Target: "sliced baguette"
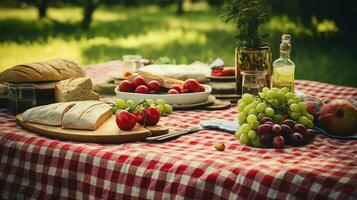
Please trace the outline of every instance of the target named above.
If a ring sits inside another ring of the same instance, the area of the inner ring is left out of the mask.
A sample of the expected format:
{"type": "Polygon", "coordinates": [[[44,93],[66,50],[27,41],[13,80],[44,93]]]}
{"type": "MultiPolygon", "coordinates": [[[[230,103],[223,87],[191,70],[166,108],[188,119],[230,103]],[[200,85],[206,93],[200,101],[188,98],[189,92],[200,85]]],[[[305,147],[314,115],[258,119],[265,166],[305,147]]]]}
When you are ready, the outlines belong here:
{"type": "Polygon", "coordinates": [[[57,103],[41,106],[36,107],[26,110],[23,114],[23,118],[24,122],[29,122],[55,126],[60,126],[62,125],[62,121],[63,115],[75,105],[75,103],[73,102],[68,102],[66,103],[57,103]]]}
{"type": "Polygon", "coordinates": [[[72,129],[95,130],[111,117],[112,113],[112,109],[109,105],[99,101],[83,101],[78,103],[67,112],[64,114],[62,122],[62,128],[72,129]]]}

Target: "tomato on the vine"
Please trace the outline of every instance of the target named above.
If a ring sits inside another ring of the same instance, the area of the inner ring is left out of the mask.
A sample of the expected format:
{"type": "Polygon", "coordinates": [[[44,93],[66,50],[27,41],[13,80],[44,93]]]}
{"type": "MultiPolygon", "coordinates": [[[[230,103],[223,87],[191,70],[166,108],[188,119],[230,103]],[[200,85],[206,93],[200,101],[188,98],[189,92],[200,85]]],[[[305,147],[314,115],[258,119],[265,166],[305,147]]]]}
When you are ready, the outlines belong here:
{"type": "Polygon", "coordinates": [[[130,130],[135,127],[137,120],[137,119],[135,115],[131,113],[126,110],[121,110],[116,116],[116,122],[118,127],[122,130],[130,130]]]}
{"type": "Polygon", "coordinates": [[[157,124],[159,122],[160,118],[160,113],[158,109],[153,107],[148,107],[147,109],[141,110],[137,112],[136,113],[137,122],[140,124],[145,126],[146,125],[153,126],[157,124]]]}

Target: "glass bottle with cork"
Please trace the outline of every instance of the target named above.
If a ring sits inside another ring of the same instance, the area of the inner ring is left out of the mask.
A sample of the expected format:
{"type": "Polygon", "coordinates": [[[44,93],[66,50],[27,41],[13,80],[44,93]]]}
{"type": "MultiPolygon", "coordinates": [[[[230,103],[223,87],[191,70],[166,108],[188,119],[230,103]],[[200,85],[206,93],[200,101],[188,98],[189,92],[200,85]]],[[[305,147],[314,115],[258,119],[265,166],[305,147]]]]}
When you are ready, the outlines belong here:
{"type": "Polygon", "coordinates": [[[295,66],[294,61],[290,60],[291,48],[291,36],[288,34],[283,34],[281,38],[280,51],[280,58],[274,61],[273,64],[273,77],[272,86],[278,88],[287,87],[292,92],[294,92],[294,82],[295,66]]]}

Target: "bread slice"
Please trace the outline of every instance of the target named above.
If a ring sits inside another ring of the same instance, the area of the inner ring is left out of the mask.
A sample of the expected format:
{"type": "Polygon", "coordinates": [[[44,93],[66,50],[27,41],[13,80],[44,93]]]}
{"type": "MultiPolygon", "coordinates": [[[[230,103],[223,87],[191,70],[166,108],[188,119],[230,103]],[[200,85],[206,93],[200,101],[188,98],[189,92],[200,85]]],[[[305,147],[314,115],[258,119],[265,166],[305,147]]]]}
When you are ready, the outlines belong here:
{"type": "MultiPolygon", "coordinates": [[[[159,82],[162,87],[170,89],[169,88],[173,85],[180,85],[178,86],[182,87],[184,83],[184,81],[176,79],[165,77],[159,76],[146,72],[141,72],[136,75],[142,76],[145,80],[147,82],[151,82],[149,81],[155,80],[159,82]]],[[[134,77],[129,77],[129,80],[131,80],[135,78],[137,76],[132,76],[134,77]]]]}
{"type": "Polygon", "coordinates": [[[25,64],[18,65],[6,70],[0,74],[0,82],[22,83],[27,82],[37,82],[58,81],[66,79],[73,77],[80,77],[85,75],[83,71],[80,66],[76,63],[72,61],[65,59],[55,59],[41,62],[37,62],[25,64]]]}
{"type": "Polygon", "coordinates": [[[98,101],[83,101],[78,103],[67,112],[64,114],[62,122],[62,128],[72,129],[95,130],[111,117],[112,113],[112,108],[108,104],[98,101]]]}
{"type": "Polygon", "coordinates": [[[87,77],[79,77],[77,78],[72,78],[61,81],[56,84],[55,89],[55,101],[58,102],[78,101],[89,100],[99,100],[99,96],[97,93],[93,92],[94,87],[93,86],[91,79],[87,77]]]}
{"type": "Polygon", "coordinates": [[[62,124],[62,118],[65,113],[72,108],[75,104],[74,102],[67,102],[65,103],[57,103],[41,106],[36,107],[26,110],[23,114],[23,118],[24,122],[29,122],[55,126],[61,126],[62,124]]]}

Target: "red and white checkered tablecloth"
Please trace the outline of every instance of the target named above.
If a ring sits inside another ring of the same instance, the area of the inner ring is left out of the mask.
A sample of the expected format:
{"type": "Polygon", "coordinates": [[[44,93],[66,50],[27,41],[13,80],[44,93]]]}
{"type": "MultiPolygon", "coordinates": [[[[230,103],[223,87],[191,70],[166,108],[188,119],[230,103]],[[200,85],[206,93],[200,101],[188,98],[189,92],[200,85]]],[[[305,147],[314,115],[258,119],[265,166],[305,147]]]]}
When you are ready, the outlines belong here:
{"type": "MultiPolygon", "coordinates": [[[[156,144],[141,142],[122,144],[101,144],[70,142],[43,137],[16,127],[15,117],[0,109],[0,196],[4,199],[175,199],[357,199],[357,141],[342,141],[319,135],[312,144],[303,147],[283,149],[259,149],[241,145],[232,134],[210,130],[203,130],[190,135],[186,135],[172,141],[156,144]],[[218,142],[223,142],[227,146],[225,151],[215,151],[214,144],[218,142]]],[[[236,114],[236,107],[219,111],[180,111],[163,118],[162,122],[171,128],[186,128],[208,119],[221,118],[234,121],[236,114]]],[[[357,98],[357,89],[330,85],[311,81],[296,81],[296,88],[301,91],[322,98],[348,97],[357,98]]],[[[97,76],[97,80],[105,80],[96,69],[92,68],[87,70],[89,77],[97,76]]]]}

